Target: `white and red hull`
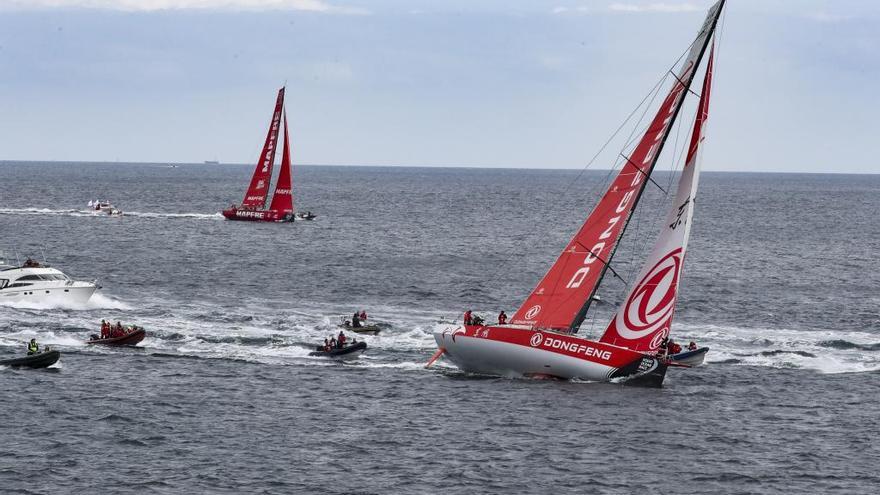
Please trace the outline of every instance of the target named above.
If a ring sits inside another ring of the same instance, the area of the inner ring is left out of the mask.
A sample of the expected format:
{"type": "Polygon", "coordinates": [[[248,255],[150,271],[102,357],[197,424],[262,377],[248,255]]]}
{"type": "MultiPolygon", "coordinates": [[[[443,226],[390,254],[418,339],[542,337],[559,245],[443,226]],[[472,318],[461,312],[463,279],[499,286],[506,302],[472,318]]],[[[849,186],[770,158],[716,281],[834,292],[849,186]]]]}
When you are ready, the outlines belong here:
{"type": "Polygon", "coordinates": [[[570,335],[544,331],[537,331],[513,325],[466,326],[433,334],[438,346],[445,351],[443,355],[463,371],[490,375],[516,377],[546,377],[595,381],[624,381],[647,385],[660,386],[665,376],[667,365],[653,356],[623,348],[570,335]]]}

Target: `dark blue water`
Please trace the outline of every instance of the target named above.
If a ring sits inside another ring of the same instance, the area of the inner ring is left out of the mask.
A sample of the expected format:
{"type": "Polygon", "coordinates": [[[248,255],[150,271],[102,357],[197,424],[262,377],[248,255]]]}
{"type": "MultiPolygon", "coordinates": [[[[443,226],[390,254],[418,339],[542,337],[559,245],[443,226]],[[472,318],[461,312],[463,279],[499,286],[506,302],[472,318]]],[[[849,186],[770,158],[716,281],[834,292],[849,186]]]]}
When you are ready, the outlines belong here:
{"type": "MultiPolygon", "coordinates": [[[[3,493],[628,493],[669,488],[686,493],[873,493],[879,481],[880,447],[875,439],[880,417],[880,277],[878,273],[880,176],[735,174],[704,173],[673,335],[712,346],[706,367],[670,371],[664,389],[648,390],[611,385],[483,378],[465,375],[442,363],[429,371],[422,367],[435,348],[430,334],[469,307],[487,314],[514,310],[549,266],[596,200],[606,172],[351,167],[297,167],[294,173],[297,208],[319,214],[318,221],[267,225],[223,221],[217,211],[241,197],[251,167],[225,165],[21,164],[0,162],[0,241],[7,257],[44,256],[74,278],[99,280],[104,288],[84,307],[0,306],[0,357],[20,353],[32,336],[64,352],[59,367],[42,371],[0,369],[0,486],[3,493]],[[357,363],[339,365],[308,357],[310,346],[335,330],[339,317],[362,307],[388,326],[357,363]],[[137,322],[151,331],[139,350],[93,349],[82,344],[101,318],[137,322]],[[107,197],[127,213],[123,218],[97,217],[84,210],[87,200],[107,197]]],[[[633,277],[666,202],[657,189],[649,191],[616,259],[621,275],[633,277]]],[[[598,335],[620,298],[624,284],[609,280],[584,332],[598,335]]]]}

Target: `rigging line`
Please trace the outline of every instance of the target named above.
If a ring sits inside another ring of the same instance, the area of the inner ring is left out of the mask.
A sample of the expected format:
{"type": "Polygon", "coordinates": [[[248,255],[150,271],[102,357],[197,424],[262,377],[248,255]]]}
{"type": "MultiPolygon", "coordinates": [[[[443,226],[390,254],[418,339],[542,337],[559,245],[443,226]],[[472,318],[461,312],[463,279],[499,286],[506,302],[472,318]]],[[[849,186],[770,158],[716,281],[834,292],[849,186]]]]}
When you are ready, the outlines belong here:
{"type": "MultiPolygon", "coordinates": [[[[639,136],[645,131],[636,134],[636,130],[640,130],[638,123],[642,122],[647,112],[650,108],[659,93],[659,91],[669,74],[681,61],[690,50],[698,38],[697,36],[680,54],[667,71],[660,78],[620,125],[593,156],[575,179],[563,192],[565,192],[569,189],[579,180],[582,175],[595,161],[598,157],[618,134],[637,111],[644,105],[645,109],[622,146],[621,153],[634,142],[634,135],[639,136]],[[650,101],[645,105],[646,100],[650,97],[650,101]]],[[[607,186],[607,181],[613,171],[617,168],[618,164],[616,163],[604,181],[607,186]]],[[[643,128],[649,127],[650,123],[643,128]]]]}
{"type": "MultiPolygon", "coordinates": [[[[659,93],[659,90],[668,76],[668,70],[660,78],[651,89],[605,142],[584,167],[579,172],[573,181],[560,192],[565,193],[573,187],[614,139],[650,97],[650,101],[643,112],[638,122],[641,122],[659,93]]],[[[610,177],[617,167],[615,163],[615,167],[610,170],[603,181],[601,181],[588,192],[591,197],[603,184],[607,187],[610,177]]],[[[696,37],[671,65],[672,68],[676,67],[690,50],[692,46],[697,42],[698,37],[696,37]]],[[[639,127],[637,123],[627,139],[627,142],[631,143],[635,132],[639,127]]],[[[498,279],[505,270],[497,270],[494,279],[498,279]]],[[[550,211],[551,215],[555,213],[555,208],[551,206],[550,211]]],[[[627,145],[621,148],[621,154],[626,149],[627,145]]],[[[513,262],[501,266],[508,267],[513,262]]],[[[556,208],[561,208],[566,205],[562,204],[556,208]]]]}
{"type": "Polygon", "coordinates": [[[641,173],[647,179],[652,183],[666,195],[668,195],[667,191],[655,181],[652,177],[642,170],[633,162],[632,162],[630,158],[622,154],[620,156],[624,158],[627,162],[635,167],[637,171],[641,173]]]}
{"type": "Polygon", "coordinates": [[[699,99],[700,95],[690,88],[686,87],[683,81],[675,74],[671,71],[668,73],[673,76],[680,84],[686,88],[687,92],[692,94],[698,97],[699,99]]]}
{"type": "MultiPolygon", "coordinates": [[[[639,128],[638,124],[644,120],[645,115],[650,108],[656,98],[658,92],[666,78],[668,74],[664,74],[654,85],[638,104],[592,157],[575,178],[560,192],[563,194],[573,187],[580,180],[583,175],[594,163],[638,111],[644,105],[644,110],[632,130],[625,143],[631,142],[634,131],[639,128]],[[644,103],[648,101],[647,105],[644,103]]],[[[604,179],[588,190],[586,196],[591,197],[599,190],[607,187],[610,182],[610,178],[617,169],[619,165],[616,161],[606,175],[604,179]]],[[[629,144],[624,144],[625,148],[629,144]]]]}
{"type": "MultiPolygon", "coordinates": [[[[591,251],[587,250],[586,252],[590,254],[594,258],[600,261],[606,268],[612,272],[614,276],[621,280],[625,285],[629,283],[613,269],[610,265],[608,261],[597,255],[591,251]]],[[[578,243],[581,247],[585,248],[586,247],[578,243]]]]}
{"type": "MultiPolygon", "coordinates": [[[[650,106],[656,98],[660,86],[671,73],[675,79],[680,81],[674,73],[674,69],[682,62],[682,60],[690,51],[699,38],[699,35],[692,40],[692,41],[681,53],[679,56],[667,70],[651,91],[654,92],[654,96],[648,106],[650,106]]],[[[622,147],[621,152],[634,143],[634,136],[641,136],[646,128],[650,126],[650,122],[643,128],[639,130],[642,131],[638,133],[634,132],[638,129],[638,126],[635,127],[625,142],[625,145],[622,147]]],[[[644,120],[644,116],[647,111],[647,107],[639,121],[640,122],[644,120]]]]}
{"type": "MultiPolygon", "coordinates": [[[[644,120],[645,115],[652,105],[664,83],[668,76],[665,72],[664,74],[618,127],[614,132],[581,170],[578,174],[560,193],[561,196],[568,192],[581,178],[586,171],[593,165],[596,160],[638,111],[643,105],[645,108],[633,129],[639,129],[638,123],[644,120]],[[644,104],[648,101],[647,105],[644,104]]],[[[607,188],[611,177],[619,166],[616,162],[614,168],[610,169],[603,180],[600,181],[588,190],[587,196],[594,196],[600,189],[607,188]]],[[[508,267],[512,265],[512,260],[502,265],[502,270],[497,270],[495,276],[488,280],[483,281],[493,284],[500,279],[501,275],[506,272],[508,267]]],[[[553,205],[548,209],[549,215],[555,215],[557,209],[560,210],[568,205],[564,203],[553,205]]],[[[684,52],[675,63],[677,65],[679,61],[684,55],[684,52]]],[[[632,139],[633,131],[628,139],[632,139]]],[[[648,124],[644,127],[646,128],[651,125],[648,124]]],[[[622,281],[626,282],[622,277],[622,281]]]]}
{"type": "MultiPolygon", "coordinates": [[[[660,78],[620,125],[593,156],[573,181],[561,193],[565,193],[578,182],[585,171],[590,167],[640,108],[644,105],[644,110],[621,148],[620,154],[633,143],[636,136],[641,136],[651,123],[649,123],[641,129],[638,124],[644,120],[645,116],[652,105],[670,72],[681,63],[682,59],[686,56],[699,38],[695,37],[685,50],[683,50],[667,71],[660,78]],[[650,100],[646,105],[644,104],[650,96],[650,100]]],[[[604,179],[588,192],[587,196],[592,196],[596,190],[604,186],[606,189],[612,174],[620,165],[616,160],[614,165],[604,179]]]]}

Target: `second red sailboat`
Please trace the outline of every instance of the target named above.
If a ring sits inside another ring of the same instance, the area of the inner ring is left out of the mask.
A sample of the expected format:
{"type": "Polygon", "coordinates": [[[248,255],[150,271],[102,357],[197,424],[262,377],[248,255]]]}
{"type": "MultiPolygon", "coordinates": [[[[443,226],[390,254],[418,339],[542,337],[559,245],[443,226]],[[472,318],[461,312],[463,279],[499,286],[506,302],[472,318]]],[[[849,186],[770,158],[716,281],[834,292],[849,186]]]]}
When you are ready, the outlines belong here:
{"type": "MultiPolygon", "coordinates": [[[[223,216],[230,220],[269,222],[293,222],[295,217],[293,202],[288,127],[284,105],[285,88],[282,87],[279,91],[266,139],[247,191],[241,205],[234,204],[222,211],[223,216]],[[282,121],[284,125],[282,156],[280,169],[270,204],[266,208],[275,159],[278,137],[282,121]]],[[[315,216],[309,214],[299,218],[310,220],[315,216]]]]}

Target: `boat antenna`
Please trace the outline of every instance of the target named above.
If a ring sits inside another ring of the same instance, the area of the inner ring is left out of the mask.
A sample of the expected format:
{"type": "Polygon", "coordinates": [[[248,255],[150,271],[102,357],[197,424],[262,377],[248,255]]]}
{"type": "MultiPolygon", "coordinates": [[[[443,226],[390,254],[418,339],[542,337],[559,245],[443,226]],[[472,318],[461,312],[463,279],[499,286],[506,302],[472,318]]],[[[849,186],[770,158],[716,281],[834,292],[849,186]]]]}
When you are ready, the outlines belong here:
{"type": "Polygon", "coordinates": [[[40,248],[40,252],[43,260],[43,264],[47,266],[48,266],[48,262],[46,257],[45,254],[43,246],[41,244],[40,248]]]}

